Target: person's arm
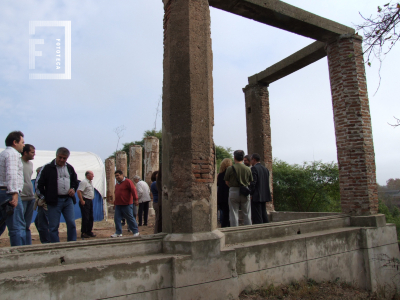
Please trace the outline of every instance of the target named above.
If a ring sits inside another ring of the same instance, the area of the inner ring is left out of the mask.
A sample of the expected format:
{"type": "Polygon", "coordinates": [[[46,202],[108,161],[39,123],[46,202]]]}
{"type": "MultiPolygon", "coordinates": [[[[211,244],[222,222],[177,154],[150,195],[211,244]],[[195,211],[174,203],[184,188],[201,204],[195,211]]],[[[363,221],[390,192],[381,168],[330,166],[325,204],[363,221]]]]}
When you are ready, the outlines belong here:
{"type": "Polygon", "coordinates": [[[11,195],[12,195],[12,200],[9,202],[11,206],[16,207],[18,203],[18,195],[19,191],[18,184],[18,159],[17,155],[8,155],[8,156],[5,160],[6,169],[7,187],[7,193],[11,195]]]}
{"type": "Polygon", "coordinates": [[[229,185],[230,187],[229,182],[231,172],[231,168],[234,168],[231,166],[227,168],[226,171],[224,178],[224,180],[226,184],[229,188],[229,185]]]}
{"type": "Polygon", "coordinates": [[[136,188],[132,181],[129,180],[130,185],[131,189],[132,197],[133,195],[134,205],[137,206],[139,205],[138,200],[138,196],[136,188]]]}
{"type": "MultiPolygon", "coordinates": [[[[73,167],[71,165],[70,182],[70,191],[69,189],[68,194],[70,197],[74,197],[76,189],[77,191],[79,184],[79,183],[77,179],[77,175],[73,167]]],[[[67,167],[68,169],[68,164],[67,167]]]]}
{"type": "Polygon", "coordinates": [[[77,192],[79,200],[81,205],[85,205],[85,202],[83,198],[82,192],[86,187],[86,181],[81,181],[78,188],[77,192]]]}
{"type": "Polygon", "coordinates": [[[253,181],[251,181],[249,187],[251,196],[252,195],[253,195],[255,191],[255,189],[258,179],[258,174],[255,166],[254,165],[252,169],[251,167],[251,172],[253,181]]]}
{"type": "Polygon", "coordinates": [[[143,182],[139,181],[136,186],[137,186],[137,194],[138,198],[141,198],[143,194],[143,190],[142,183],[143,182]]]}

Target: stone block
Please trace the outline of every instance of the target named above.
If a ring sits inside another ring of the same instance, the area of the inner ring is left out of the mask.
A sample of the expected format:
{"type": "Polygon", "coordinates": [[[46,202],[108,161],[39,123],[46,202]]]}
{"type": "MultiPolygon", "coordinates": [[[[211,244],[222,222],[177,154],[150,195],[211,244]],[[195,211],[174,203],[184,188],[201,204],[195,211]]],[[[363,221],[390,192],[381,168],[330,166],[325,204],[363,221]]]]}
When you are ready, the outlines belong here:
{"type": "Polygon", "coordinates": [[[365,216],[352,216],[350,220],[351,220],[351,226],[364,227],[382,227],[386,226],[386,219],[385,215],[381,214],[377,214],[379,215],[365,216]]]}

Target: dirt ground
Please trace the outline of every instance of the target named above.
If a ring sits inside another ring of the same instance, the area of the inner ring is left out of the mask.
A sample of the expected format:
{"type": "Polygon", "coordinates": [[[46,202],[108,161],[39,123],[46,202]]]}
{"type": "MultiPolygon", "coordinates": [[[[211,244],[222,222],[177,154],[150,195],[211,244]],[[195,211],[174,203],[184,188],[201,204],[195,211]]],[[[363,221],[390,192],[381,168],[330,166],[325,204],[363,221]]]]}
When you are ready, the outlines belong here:
{"type": "Polygon", "coordinates": [[[280,299],[286,299],[290,300],[301,299],[309,300],[320,299],[328,300],[335,299],[351,300],[360,299],[368,299],[372,300],[385,299],[391,299],[395,300],[400,299],[400,297],[397,291],[386,287],[379,290],[378,292],[374,293],[355,287],[350,284],[341,282],[339,278],[336,281],[320,282],[319,283],[311,279],[300,281],[302,282],[294,282],[288,285],[275,286],[271,285],[267,287],[257,290],[249,290],[242,292],[239,298],[241,300],[263,300],[267,299],[271,300],[280,299]]]}
{"type": "MultiPolygon", "coordinates": [[[[89,239],[98,239],[111,238],[110,236],[115,233],[115,228],[113,215],[114,214],[110,213],[108,219],[98,222],[94,222],[94,227],[93,231],[97,236],[89,239]]],[[[148,222],[148,226],[139,226],[139,231],[140,235],[145,235],[154,234],[155,215],[149,217],[148,222]]],[[[40,244],[39,234],[33,222],[30,226],[32,238],[32,244],[40,244]]],[[[60,223],[59,232],[60,242],[67,242],[67,231],[65,223],[60,223]]],[[[8,229],[0,236],[0,247],[10,247],[10,244],[8,234],[8,229]]],[[[85,240],[81,236],[81,219],[77,219],[76,221],[77,236],[77,240],[85,240]]],[[[126,225],[122,227],[123,236],[129,236],[133,234],[127,231],[128,227],[126,225]]]]}

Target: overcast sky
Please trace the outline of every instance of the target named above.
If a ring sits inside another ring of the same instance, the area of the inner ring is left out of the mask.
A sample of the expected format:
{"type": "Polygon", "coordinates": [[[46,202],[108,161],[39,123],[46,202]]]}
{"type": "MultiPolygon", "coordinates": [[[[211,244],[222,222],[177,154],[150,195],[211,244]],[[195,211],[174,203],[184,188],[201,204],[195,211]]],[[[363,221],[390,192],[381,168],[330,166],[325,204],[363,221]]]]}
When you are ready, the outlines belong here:
{"type": "MultiPolygon", "coordinates": [[[[156,109],[162,92],[163,24],[163,6],[161,0],[144,0],[124,1],[120,0],[46,1],[0,0],[0,137],[4,138],[12,130],[24,131],[26,141],[40,150],[53,150],[63,145],[74,151],[91,151],[106,159],[117,147],[117,135],[112,130],[125,124],[126,130],[119,144],[141,139],[144,131],[154,128],[156,109]],[[72,21],[72,80],[29,80],[29,74],[41,70],[57,73],[65,69],[56,70],[55,60],[56,38],[64,39],[64,32],[58,28],[40,28],[33,37],[29,35],[29,21],[72,21]],[[44,39],[44,45],[36,45],[36,51],[42,50],[44,56],[35,58],[36,70],[29,70],[29,38],[44,39]]],[[[246,87],[248,77],[259,72],[313,42],[309,39],[215,9],[211,7],[211,24],[214,65],[213,69],[215,117],[214,138],[216,145],[247,150],[244,96],[241,88],[246,87]]],[[[337,161],[332,108],[327,60],[325,58],[270,85],[271,120],[273,156],[291,163],[300,163],[313,160],[337,161]]],[[[400,103],[397,88],[400,44],[385,59],[381,72],[382,81],[378,93],[374,96],[379,81],[378,63],[374,62],[372,68],[366,67],[376,158],[378,184],[385,184],[386,179],[400,177],[399,129],[394,129],[387,124],[394,121],[393,116],[400,116],[400,103]]],[[[385,3],[379,1],[359,0],[302,0],[291,0],[286,2],[324,17],[351,26],[361,22],[359,11],[367,15],[376,13],[376,7],[385,3]]],[[[161,129],[161,115],[157,120],[157,130],[161,129]]]]}

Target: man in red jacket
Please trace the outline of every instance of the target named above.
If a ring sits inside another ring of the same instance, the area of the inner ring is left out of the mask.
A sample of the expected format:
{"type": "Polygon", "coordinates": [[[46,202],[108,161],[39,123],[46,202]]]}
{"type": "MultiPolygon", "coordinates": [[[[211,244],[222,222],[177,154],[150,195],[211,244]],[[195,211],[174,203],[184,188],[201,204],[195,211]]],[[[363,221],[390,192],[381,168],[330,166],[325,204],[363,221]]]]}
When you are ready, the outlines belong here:
{"type": "Polygon", "coordinates": [[[137,223],[133,215],[133,203],[138,207],[138,197],[136,189],[132,181],[125,177],[120,169],[115,172],[117,183],[115,187],[115,196],[114,201],[115,209],[114,220],[116,229],[116,233],[110,236],[113,238],[122,236],[121,220],[123,216],[125,218],[132,233],[134,237],[138,237],[139,235],[137,223]]]}

